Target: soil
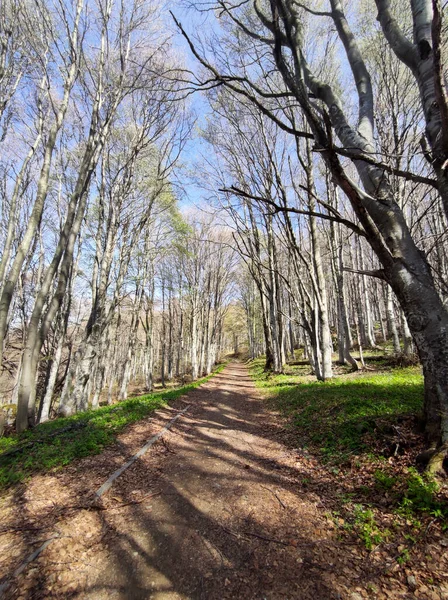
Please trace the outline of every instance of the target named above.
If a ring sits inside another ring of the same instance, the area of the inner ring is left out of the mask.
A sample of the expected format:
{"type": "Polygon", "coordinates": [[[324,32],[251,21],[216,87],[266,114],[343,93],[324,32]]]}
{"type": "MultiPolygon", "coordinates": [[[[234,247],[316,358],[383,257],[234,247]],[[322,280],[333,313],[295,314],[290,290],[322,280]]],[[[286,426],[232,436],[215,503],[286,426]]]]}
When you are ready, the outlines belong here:
{"type": "Polygon", "coordinates": [[[108,450],[53,473],[35,476],[25,485],[19,486],[2,499],[0,535],[0,583],[6,583],[5,599],[92,599],[223,600],[227,599],[288,600],[359,600],[363,598],[448,599],[448,555],[446,545],[425,543],[423,573],[433,572],[430,585],[418,571],[391,561],[382,548],[369,553],[356,538],[341,537],[328,513],[332,508],[335,480],[328,480],[307,452],[289,447],[284,419],[270,410],[250,379],[245,365],[232,362],[225,370],[166,409],[128,428],[108,450]],[[190,407],[158,442],[117,479],[100,501],[92,504],[95,491],[183,408],[190,407]],[[26,558],[51,538],[44,550],[18,573],[26,558]]]}

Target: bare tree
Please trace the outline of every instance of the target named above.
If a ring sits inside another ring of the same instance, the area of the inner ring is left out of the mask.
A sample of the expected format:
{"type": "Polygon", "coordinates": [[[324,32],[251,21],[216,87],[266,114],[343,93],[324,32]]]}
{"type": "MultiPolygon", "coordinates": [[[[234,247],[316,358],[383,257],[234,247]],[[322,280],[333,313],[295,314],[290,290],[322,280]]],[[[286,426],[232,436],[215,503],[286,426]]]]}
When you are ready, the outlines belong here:
{"type": "MultiPolygon", "coordinates": [[[[428,444],[433,451],[431,469],[440,470],[448,441],[448,315],[436,287],[427,259],[415,243],[388,176],[393,169],[376,157],[374,92],[369,70],[356,37],[352,30],[339,0],[331,0],[329,12],[319,13],[319,18],[328,19],[334,26],[354,84],[351,91],[358,118],[353,120],[335,85],[326,80],[307,61],[307,42],[304,25],[306,15],[311,13],[317,19],[315,11],[290,0],[272,0],[264,6],[256,0],[250,12],[246,5],[218,2],[220,13],[241,31],[239,38],[232,38],[226,49],[221,42],[221,52],[215,55],[214,63],[199,52],[182,29],[190,44],[190,48],[207,73],[203,86],[224,85],[236,95],[245,97],[280,127],[297,137],[311,137],[334,180],[349,200],[366,238],[380,260],[383,269],[378,274],[390,284],[400,302],[422,362],[425,378],[425,413],[428,444]],[[228,51],[234,56],[240,39],[242,44],[251,44],[255,50],[249,61],[269,48],[276,70],[264,70],[264,79],[257,77],[257,71],[249,66],[242,53],[238,53],[238,60],[226,60],[228,51]],[[300,110],[308,125],[311,134],[291,126],[283,120],[276,108],[283,102],[293,103],[300,110]],[[340,155],[349,156],[351,168],[347,168],[340,155]],[[337,146],[334,135],[339,139],[342,147],[337,146]],[[279,75],[283,85],[279,88],[279,75]],[[354,178],[353,167],[359,182],[354,178]]],[[[428,51],[424,51],[417,69],[425,103],[423,107],[433,145],[442,133],[440,126],[432,128],[434,111],[426,101],[426,97],[436,100],[430,89],[443,91],[442,79],[434,84],[434,73],[440,73],[428,63],[428,51]]],[[[414,2],[412,5],[417,43],[427,49],[428,35],[434,20],[427,10],[429,2],[414,2]],[[426,9],[418,11],[423,3],[426,9]]],[[[404,40],[395,26],[386,3],[379,3],[380,13],[389,41],[397,51],[404,48],[404,40]]],[[[400,171],[402,177],[429,184],[438,189],[441,199],[444,193],[441,181],[400,171]]],[[[412,61],[419,47],[407,45],[412,61]]],[[[437,113],[443,114],[444,107],[439,101],[437,113]]],[[[437,38],[438,25],[436,20],[434,26],[437,38]]]]}

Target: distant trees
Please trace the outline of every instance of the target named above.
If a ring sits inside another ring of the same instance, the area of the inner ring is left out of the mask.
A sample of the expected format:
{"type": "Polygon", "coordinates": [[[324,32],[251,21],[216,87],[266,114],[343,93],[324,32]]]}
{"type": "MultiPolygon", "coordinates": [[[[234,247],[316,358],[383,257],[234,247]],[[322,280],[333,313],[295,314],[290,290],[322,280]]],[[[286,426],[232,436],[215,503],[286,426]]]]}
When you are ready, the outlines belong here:
{"type": "Polygon", "coordinates": [[[195,378],[210,371],[220,351],[224,296],[233,275],[219,237],[213,242],[215,263],[211,267],[207,242],[199,244],[203,257],[186,250],[197,234],[196,223],[187,226],[177,211],[173,183],[178,160],[193,126],[182,87],[182,63],[171,44],[163,11],[159,1],[79,0],[37,0],[33,4],[7,0],[0,6],[0,196],[2,211],[0,275],[0,346],[2,357],[2,404],[17,405],[16,425],[18,432],[57,413],[67,415],[99,405],[100,399],[126,398],[130,384],[152,389],[155,370],[164,381],[192,370],[195,378]],[[201,285],[189,282],[189,262],[194,254],[201,285]],[[180,271],[167,266],[168,255],[180,271]]]}

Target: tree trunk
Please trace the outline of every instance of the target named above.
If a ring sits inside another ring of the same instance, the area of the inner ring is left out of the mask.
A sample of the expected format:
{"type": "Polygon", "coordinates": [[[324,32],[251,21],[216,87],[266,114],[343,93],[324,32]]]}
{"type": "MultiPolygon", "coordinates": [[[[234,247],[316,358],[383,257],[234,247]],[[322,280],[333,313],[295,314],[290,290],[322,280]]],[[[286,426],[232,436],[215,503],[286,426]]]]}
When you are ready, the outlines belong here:
{"type": "MultiPolygon", "coordinates": [[[[78,74],[79,47],[78,28],[84,0],[77,0],[76,9],[72,30],[69,34],[71,46],[70,50],[70,61],[64,81],[64,92],[53,123],[49,130],[45,145],[42,165],[38,179],[36,197],[23,237],[18,246],[17,252],[9,271],[3,282],[2,292],[0,298],[0,352],[2,352],[6,330],[9,310],[15,287],[36,232],[40,224],[47,196],[53,155],[59,132],[63,124],[68,107],[70,96],[78,74]]],[[[25,412],[27,407],[22,407],[19,400],[17,421],[20,431],[27,427],[27,416],[25,412]]],[[[28,386],[33,378],[34,374],[25,372],[25,380],[28,386]]]]}
{"type": "Polygon", "coordinates": [[[198,338],[198,322],[197,310],[195,306],[192,307],[191,324],[191,349],[190,353],[191,361],[191,365],[192,379],[195,380],[198,378],[198,338]]]}
{"type": "Polygon", "coordinates": [[[408,358],[412,357],[414,353],[412,336],[405,316],[403,311],[400,309],[401,322],[402,326],[403,346],[403,355],[408,358]]]}
{"type": "Polygon", "coordinates": [[[65,335],[61,335],[58,342],[55,354],[53,358],[50,373],[41,407],[40,413],[38,421],[40,422],[44,422],[48,420],[55,386],[62,355],[62,351],[65,343],[65,335]]]}
{"type": "Polygon", "coordinates": [[[395,319],[395,313],[393,301],[393,293],[391,287],[387,285],[386,290],[386,312],[389,335],[391,337],[393,344],[394,354],[397,356],[401,354],[401,350],[398,332],[395,319]]]}

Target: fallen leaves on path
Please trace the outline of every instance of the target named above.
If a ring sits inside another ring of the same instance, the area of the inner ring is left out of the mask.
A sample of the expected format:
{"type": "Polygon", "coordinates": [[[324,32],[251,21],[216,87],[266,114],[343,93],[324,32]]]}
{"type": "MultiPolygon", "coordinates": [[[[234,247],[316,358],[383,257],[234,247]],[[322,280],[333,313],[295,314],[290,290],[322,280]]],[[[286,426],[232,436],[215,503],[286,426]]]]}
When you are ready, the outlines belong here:
{"type": "MultiPolygon", "coordinates": [[[[84,459],[60,472],[37,476],[7,494],[1,503],[0,567],[4,581],[46,537],[59,535],[20,575],[9,579],[8,599],[70,598],[191,599],[342,600],[414,598],[425,600],[448,600],[448,540],[437,519],[425,518],[421,527],[395,512],[391,490],[374,487],[376,466],[352,456],[345,466],[323,465],[317,456],[304,449],[292,447],[285,421],[277,414],[269,412],[242,364],[233,364],[187,397],[192,407],[156,445],[115,481],[112,490],[93,507],[91,502],[94,491],[172,418],[185,405],[179,400],[173,406],[129,427],[114,445],[100,455],[84,459]],[[368,549],[365,543],[369,536],[380,541],[368,549]]],[[[395,458],[390,470],[405,468],[405,453],[395,458]]]]}

